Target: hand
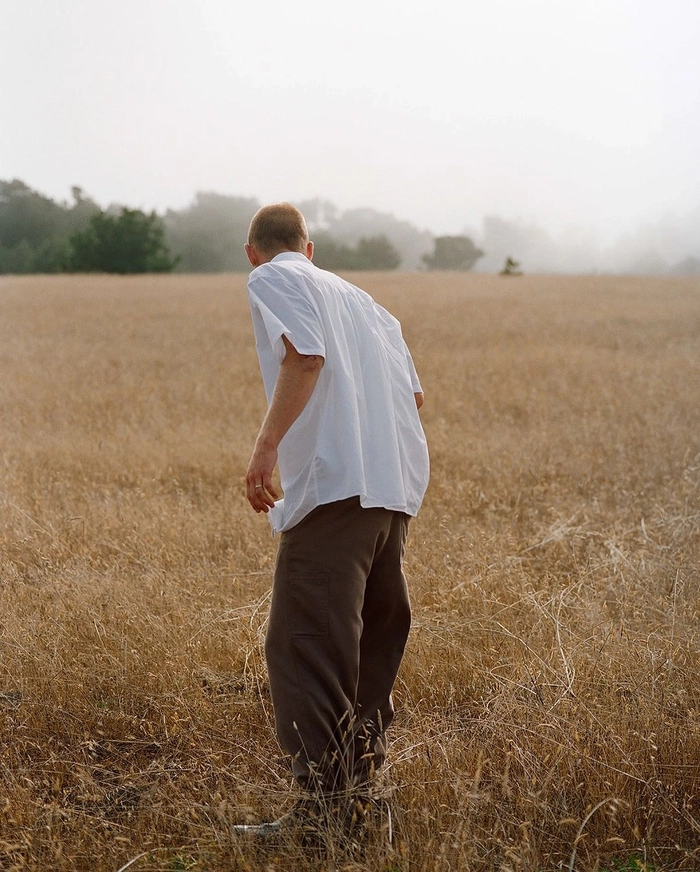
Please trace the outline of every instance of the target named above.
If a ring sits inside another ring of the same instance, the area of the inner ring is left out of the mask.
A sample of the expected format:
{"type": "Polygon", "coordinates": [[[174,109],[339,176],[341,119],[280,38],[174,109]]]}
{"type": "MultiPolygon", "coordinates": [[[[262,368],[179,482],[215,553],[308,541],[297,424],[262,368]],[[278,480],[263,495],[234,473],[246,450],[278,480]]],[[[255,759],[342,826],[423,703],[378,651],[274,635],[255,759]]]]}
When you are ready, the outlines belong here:
{"type": "Polygon", "coordinates": [[[252,508],[257,512],[267,513],[280,496],[272,481],[272,475],[277,463],[278,452],[276,448],[262,446],[256,443],[248,468],[246,476],[246,496],[252,508]]]}

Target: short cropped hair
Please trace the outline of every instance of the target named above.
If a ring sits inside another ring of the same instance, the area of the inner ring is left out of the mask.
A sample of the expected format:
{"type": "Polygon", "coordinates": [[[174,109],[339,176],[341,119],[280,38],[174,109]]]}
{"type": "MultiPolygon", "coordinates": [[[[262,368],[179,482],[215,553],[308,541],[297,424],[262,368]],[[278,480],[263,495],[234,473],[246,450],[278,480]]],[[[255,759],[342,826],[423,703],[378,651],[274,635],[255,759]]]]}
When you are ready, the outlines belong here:
{"type": "Polygon", "coordinates": [[[248,243],[267,255],[278,253],[285,250],[303,252],[309,240],[307,225],[302,214],[296,207],[289,203],[279,203],[262,207],[254,216],[251,222],[248,235],[248,243]]]}

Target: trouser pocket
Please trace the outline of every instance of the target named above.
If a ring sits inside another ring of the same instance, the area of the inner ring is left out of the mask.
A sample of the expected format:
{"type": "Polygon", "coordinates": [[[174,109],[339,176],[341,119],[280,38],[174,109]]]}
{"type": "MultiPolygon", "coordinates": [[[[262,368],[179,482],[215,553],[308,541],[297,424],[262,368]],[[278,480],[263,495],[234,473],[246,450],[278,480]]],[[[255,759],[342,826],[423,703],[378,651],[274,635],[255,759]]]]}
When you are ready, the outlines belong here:
{"type": "Polygon", "coordinates": [[[329,596],[330,574],[323,572],[304,572],[290,574],[288,585],[288,619],[292,635],[306,637],[329,637],[329,596]]]}

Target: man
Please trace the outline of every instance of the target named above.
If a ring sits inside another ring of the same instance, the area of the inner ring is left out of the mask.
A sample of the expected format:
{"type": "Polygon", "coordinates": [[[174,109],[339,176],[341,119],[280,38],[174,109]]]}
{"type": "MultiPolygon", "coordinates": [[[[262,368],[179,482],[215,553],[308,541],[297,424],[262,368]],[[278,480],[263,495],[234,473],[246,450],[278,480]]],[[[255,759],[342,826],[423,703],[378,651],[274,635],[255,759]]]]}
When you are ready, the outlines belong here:
{"type": "Polygon", "coordinates": [[[269,405],[258,435],[246,475],[246,495],[254,511],[267,513],[274,531],[281,534],[265,646],[277,735],[283,749],[291,755],[293,774],[308,798],[301,808],[365,787],[386,757],[385,733],[394,715],[391,693],[409,631],[410,605],[401,566],[410,515],[416,515],[428,483],[428,452],[418,413],[424,396],[398,321],[362,290],[312,264],[313,249],[303,216],[294,206],[284,203],[264,207],[253,217],[245,250],[253,268],[248,281],[248,293],[260,366],[269,405]],[[283,498],[272,480],[278,464],[283,498]]]}

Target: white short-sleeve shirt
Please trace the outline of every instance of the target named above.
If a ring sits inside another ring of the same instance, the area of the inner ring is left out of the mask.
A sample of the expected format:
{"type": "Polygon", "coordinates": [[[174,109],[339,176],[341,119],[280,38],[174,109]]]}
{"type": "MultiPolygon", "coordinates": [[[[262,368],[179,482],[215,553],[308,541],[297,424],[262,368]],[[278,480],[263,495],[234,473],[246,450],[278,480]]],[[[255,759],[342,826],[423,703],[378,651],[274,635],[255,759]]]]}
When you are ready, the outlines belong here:
{"type": "Polygon", "coordinates": [[[284,335],[300,354],[324,356],[324,365],[309,403],[279,444],[278,463],[284,496],[268,514],[275,533],[287,530],[317,506],[359,495],[362,507],[382,507],[415,515],[423,498],[429,478],[428,450],[413,394],[422,390],[398,321],[365,292],[332,273],[317,268],[303,253],[285,252],[253,270],[248,278],[248,292],[258,356],[267,397],[270,402],[285,353],[284,335]]]}

